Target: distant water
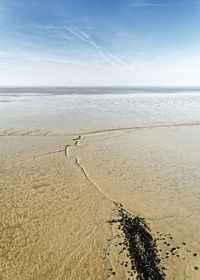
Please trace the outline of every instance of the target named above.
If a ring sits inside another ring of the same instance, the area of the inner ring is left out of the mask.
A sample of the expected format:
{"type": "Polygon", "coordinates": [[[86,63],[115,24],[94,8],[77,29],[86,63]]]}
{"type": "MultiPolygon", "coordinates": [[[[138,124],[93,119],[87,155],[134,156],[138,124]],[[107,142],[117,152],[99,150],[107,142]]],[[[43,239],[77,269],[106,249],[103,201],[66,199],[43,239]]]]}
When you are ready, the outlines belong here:
{"type": "Polygon", "coordinates": [[[26,95],[43,95],[47,96],[52,95],[71,95],[71,94],[75,95],[102,94],[148,94],[150,93],[155,94],[184,93],[200,93],[200,87],[0,87],[0,95],[3,96],[11,95],[16,96],[21,95],[25,96],[26,95]]]}
{"type": "Polygon", "coordinates": [[[0,88],[0,131],[12,128],[19,130],[30,130],[35,129],[68,132],[83,132],[104,129],[135,126],[154,125],[161,123],[167,124],[195,123],[200,122],[200,88],[172,88],[162,87],[158,88],[150,87],[96,87],[50,87],[24,88],[0,88]]]}

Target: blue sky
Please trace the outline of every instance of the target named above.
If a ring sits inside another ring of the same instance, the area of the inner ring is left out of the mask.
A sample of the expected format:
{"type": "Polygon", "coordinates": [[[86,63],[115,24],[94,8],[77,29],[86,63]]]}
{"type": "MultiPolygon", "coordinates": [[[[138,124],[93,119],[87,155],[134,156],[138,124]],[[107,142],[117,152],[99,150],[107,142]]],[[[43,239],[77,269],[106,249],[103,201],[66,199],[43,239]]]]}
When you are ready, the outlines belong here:
{"type": "Polygon", "coordinates": [[[9,85],[89,85],[129,85],[200,86],[200,0],[93,0],[0,0],[0,85],[4,86],[9,85]]]}

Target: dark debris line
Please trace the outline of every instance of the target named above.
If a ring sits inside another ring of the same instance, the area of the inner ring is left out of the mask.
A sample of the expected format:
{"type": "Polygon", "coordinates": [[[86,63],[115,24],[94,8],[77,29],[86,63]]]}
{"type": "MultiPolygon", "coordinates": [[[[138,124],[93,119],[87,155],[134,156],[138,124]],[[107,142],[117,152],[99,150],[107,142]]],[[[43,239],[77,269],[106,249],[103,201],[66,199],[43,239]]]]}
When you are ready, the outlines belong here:
{"type": "Polygon", "coordinates": [[[163,271],[165,269],[160,264],[161,261],[157,255],[158,251],[157,249],[156,242],[150,233],[151,231],[144,219],[137,216],[134,217],[125,210],[121,204],[114,203],[117,207],[117,214],[120,218],[115,220],[107,221],[112,224],[115,223],[120,223],[119,227],[123,232],[125,236],[124,244],[129,252],[129,256],[131,263],[131,267],[133,272],[137,272],[137,280],[164,280],[166,275],[163,271]]]}

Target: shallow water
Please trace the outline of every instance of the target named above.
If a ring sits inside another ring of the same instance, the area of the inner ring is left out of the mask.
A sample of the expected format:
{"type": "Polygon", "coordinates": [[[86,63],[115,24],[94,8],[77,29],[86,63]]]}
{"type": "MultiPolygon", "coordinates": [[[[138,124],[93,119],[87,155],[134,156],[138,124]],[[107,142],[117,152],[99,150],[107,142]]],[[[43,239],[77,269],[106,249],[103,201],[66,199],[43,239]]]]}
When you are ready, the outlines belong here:
{"type": "Polygon", "coordinates": [[[200,120],[200,92],[196,89],[166,89],[155,89],[151,88],[147,89],[127,88],[60,88],[55,89],[49,88],[30,88],[6,89],[0,88],[0,132],[12,128],[16,130],[24,130],[26,131],[31,129],[48,130],[55,132],[69,132],[73,133],[113,128],[150,125],[149,126],[162,123],[167,124],[198,123],[200,120]]]}

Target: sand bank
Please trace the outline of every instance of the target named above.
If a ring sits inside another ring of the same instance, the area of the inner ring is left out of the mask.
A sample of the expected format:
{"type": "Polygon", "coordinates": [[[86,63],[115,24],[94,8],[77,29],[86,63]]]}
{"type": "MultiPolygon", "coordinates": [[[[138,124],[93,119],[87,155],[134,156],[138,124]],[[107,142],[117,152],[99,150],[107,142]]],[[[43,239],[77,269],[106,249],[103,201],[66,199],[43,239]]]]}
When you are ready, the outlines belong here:
{"type": "Polygon", "coordinates": [[[146,239],[149,238],[152,249],[149,256],[156,255],[158,270],[163,279],[199,279],[200,267],[200,207],[199,200],[200,196],[199,183],[200,149],[198,141],[200,134],[200,126],[183,126],[181,127],[134,128],[123,130],[98,132],[75,136],[51,135],[38,133],[34,136],[30,133],[20,137],[12,135],[0,138],[0,195],[1,201],[0,208],[1,234],[0,239],[1,249],[0,260],[1,266],[0,279],[136,279],[133,275],[142,274],[137,265],[138,256],[133,256],[138,247],[141,254],[148,255],[145,249],[146,239]],[[141,222],[134,238],[129,238],[126,222],[129,216],[130,227],[135,226],[137,220],[133,220],[138,216],[146,220],[141,222]],[[119,211],[119,204],[124,210],[127,216],[122,216],[123,211],[119,211]],[[149,237],[143,240],[144,235],[149,237]],[[144,225],[150,228],[145,229],[144,225]]]}

